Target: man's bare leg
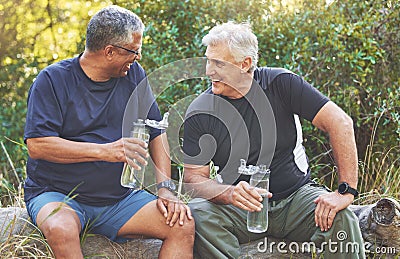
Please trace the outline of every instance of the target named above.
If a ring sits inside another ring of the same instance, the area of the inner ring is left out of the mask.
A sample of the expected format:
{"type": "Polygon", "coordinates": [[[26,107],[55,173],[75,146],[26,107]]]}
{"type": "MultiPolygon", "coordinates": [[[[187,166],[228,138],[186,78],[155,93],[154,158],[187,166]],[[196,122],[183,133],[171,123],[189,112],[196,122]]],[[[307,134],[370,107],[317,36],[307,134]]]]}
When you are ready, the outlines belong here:
{"type": "Polygon", "coordinates": [[[50,202],[41,208],[36,219],[38,226],[46,238],[48,243],[57,259],[68,258],[74,258],[78,259],[83,257],[80,245],[80,240],[79,236],[81,228],[81,223],[75,211],[63,202],[50,202]]]}
{"type": "Polygon", "coordinates": [[[172,227],[166,224],[166,218],[161,213],[157,207],[155,200],[142,207],[119,231],[117,235],[127,237],[136,237],[140,235],[156,238],[163,240],[163,243],[159,254],[159,258],[193,258],[193,248],[195,232],[195,225],[194,220],[185,219],[184,225],[179,225],[179,221],[172,227]]]}

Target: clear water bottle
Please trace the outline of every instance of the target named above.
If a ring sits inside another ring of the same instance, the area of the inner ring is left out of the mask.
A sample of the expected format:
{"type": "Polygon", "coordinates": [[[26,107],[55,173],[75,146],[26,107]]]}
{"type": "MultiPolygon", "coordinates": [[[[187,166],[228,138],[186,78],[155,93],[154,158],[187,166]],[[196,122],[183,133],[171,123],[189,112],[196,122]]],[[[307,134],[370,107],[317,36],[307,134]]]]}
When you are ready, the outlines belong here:
{"type": "Polygon", "coordinates": [[[262,203],[264,207],[259,211],[252,212],[248,211],[247,216],[247,227],[248,231],[255,233],[262,233],[267,231],[268,227],[268,196],[267,196],[269,189],[269,184],[270,170],[266,168],[266,165],[260,165],[258,169],[255,173],[251,175],[250,182],[250,186],[265,189],[265,192],[262,192],[261,195],[263,199],[262,203]]]}
{"type": "MultiPolygon", "coordinates": [[[[136,169],[127,164],[124,164],[124,168],[121,177],[121,182],[120,180],[122,186],[134,189],[143,189],[144,178],[145,174],[145,165],[141,164],[134,159],[133,162],[141,167],[140,171],[136,169]]],[[[150,136],[143,120],[138,118],[137,122],[133,123],[133,127],[130,136],[144,141],[148,144],[150,136]]]]}

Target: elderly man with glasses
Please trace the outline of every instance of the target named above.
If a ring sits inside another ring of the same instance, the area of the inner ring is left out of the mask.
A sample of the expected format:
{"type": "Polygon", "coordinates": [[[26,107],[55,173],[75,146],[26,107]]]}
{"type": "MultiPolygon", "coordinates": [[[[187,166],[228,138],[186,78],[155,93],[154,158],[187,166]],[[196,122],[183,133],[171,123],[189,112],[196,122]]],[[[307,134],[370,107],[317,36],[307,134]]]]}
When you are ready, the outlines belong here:
{"type": "Polygon", "coordinates": [[[24,138],[28,148],[27,178],[24,185],[26,207],[32,220],[44,234],[56,258],[84,258],[80,246],[80,234],[84,229],[91,233],[102,234],[113,240],[118,242],[137,237],[155,237],[163,240],[159,258],[191,258],[194,239],[194,223],[189,208],[178,200],[166,183],[170,182],[170,162],[165,132],[157,129],[150,130],[149,148],[155,165],[159,189],[158,197],[143,190],[134,190],[121,186],[120,179],[124,163],[129,163],[133,168],[138,169],[147,163],[145,158],[149,156],[146,143],[136,138],[131,138],[123,134],[124,111],[128,104],[133,106],[131,120],[144,119],[161,120],[161,115],[150,88],[146,82],[146,73],[137,61],[141,58],[142,37],[144,26],[139,17],[133,13],[117,6],[108,6],[93,16],[88,25],[85,51],[77,57],[61,61],[46,68],[38,75],[29,92],[27,117],[24,138]]]}

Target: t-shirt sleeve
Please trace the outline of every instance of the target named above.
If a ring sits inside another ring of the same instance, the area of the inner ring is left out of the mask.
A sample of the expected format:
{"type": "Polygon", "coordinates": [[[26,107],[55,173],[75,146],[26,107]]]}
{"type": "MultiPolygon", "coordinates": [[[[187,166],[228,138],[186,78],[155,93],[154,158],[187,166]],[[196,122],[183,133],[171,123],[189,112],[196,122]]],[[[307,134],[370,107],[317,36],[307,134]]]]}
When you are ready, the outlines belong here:
{"type": "Polygon", "coordinates": [[[286,107],[292,112],[309,121],[312,121],[318,112],[330,99],[324,95],[314,87],[307,82],[299,76],[294,74],[288,73],[277,76],[275,80],[276,89],[286,107]]]}
{"type": "Polygon", "coordinates": [[[32,85],[29,91],[27,105],[27,113],[24,137],[24,141],[29,138],[45,137],[52,136],[59,136],[63,123],[63,118],[59,102],[55,90],[48,72],[45,70],[40,72],[34,83],[32,85]]]}
{"type": "MultiPolygon", "coordinates": [[[[155,120],[159,121],[162,120],[161,116],[157,103],[154,101],[152,104],[147,118],[151,120],[155,120]]],[[[150,141],[158,136],[162,133],[166,131],[164,130],[154,128],[150,128],[150,141]]]]}
{"type": "Polygon", "coordinates": [[[210,115],[198,113],[200,114],[194,114],[187,117],[184,122],[184,137],[183,143],[184,159],[184,163],[189,164],[200,165],[204,165],[208,164],[211,160],[215,152],[216,145],[215,141],[213,137],[210,133],[210,129],[205,129],[204,127],[210,126],[214,123],[210,121],[210,115]]]}

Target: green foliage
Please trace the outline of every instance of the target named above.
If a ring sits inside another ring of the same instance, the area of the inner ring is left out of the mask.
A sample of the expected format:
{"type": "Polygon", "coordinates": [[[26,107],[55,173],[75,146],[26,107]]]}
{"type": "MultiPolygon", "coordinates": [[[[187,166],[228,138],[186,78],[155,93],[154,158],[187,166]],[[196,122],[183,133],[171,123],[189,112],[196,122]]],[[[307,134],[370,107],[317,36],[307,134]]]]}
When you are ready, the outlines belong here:
{"type": "MultiPolygon", "coordinates": [[[[201,40],[208,30],[217,23],[233,20],[250,22],[259,40],[259,65],[285,67],[301,75],[340,106],[353,118],[360,161],[360,179],[377,179],[379,174],[391,175],[392,179],[398,179],[399,167],[398,150],[400,139],[400,102],[397,96],[400,91],[400,78],[398,70],[400,66],[400,5],[398,1],[389,0],[379,1],[337,1],[327,6],[323,0],[289,0],[285,1],[263,0],[210,1],[206,0],[167,1],[151,0],[127,1],[119,0],[114,3],[132,10],[142,18],[146,26],[145,36],[143,40],[143,57],[140,62],[149,74],[162,66],[185,58],[203,57],[205,49],[201,44],[201,40]]],[[[25,120],[27,92],[37,73],[45,66],[58,60],[75,55],[83,51],[86,25],[92,14],[111,1],[88,1],[0,0],[0,94],[2,99],[0,113],[0,140],[4,143],[19,176],[23,180],[27,151],[9,140],[23,144],[23,129],[25,120]]],[[[327,137],[304,121],[305,144],[309,156],[312,160],[314,176],[330,182],[335,173],[327,137]]],[[[174,106],[177,102],[187,96],[199,93],[208,86],[204,80],[192,79],[174,84],[157,93],[157,98],[163,112],[174,106]]],[[[10,164],[5,155],[0,155],[0,162],[4,175],[0,174],[1,181],[16,184],[10,164]]],[[[375,188],[382,191],[382,184],[369,180],[361,185],[365,192],[375,188]]],[[[384,186],[384,192],[399,193],[398,187],[384,186]]]]}
{"type": "Polygon", "coordinates": [[[26,148],[20,148],[23,144],[23,134],[26,111],[26,101],[29,88],[38,72],[46,66],[56,61],[76,54],[83,51],[85,25],[90,18],[87,14],[91,14],[111,2],[103,1],[88,2],[78,1],[46,1],[42,0],[32,1],[12,0],[14,1],[0,0],[0,48],[0,94],[1,98],[0,109],[0,141],[4,143],[6,150],[1,149],[0,162],[0,188],[0,195],[4,198],[7,194],[7,185],[19,182],[13,176],[14,166],[20,180],[25,179],[25,167],[27,156],[26,148]],[[5,152],[10,154],[12,165],[6,157],[5,152]]]}

